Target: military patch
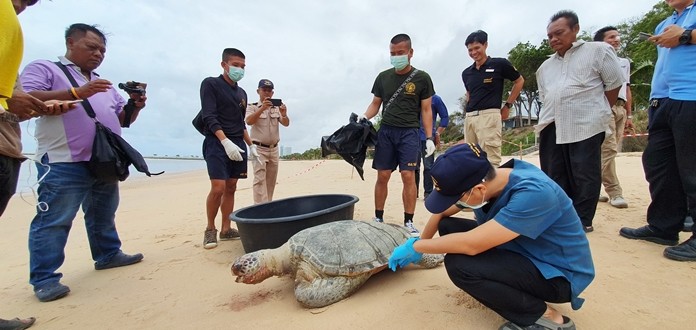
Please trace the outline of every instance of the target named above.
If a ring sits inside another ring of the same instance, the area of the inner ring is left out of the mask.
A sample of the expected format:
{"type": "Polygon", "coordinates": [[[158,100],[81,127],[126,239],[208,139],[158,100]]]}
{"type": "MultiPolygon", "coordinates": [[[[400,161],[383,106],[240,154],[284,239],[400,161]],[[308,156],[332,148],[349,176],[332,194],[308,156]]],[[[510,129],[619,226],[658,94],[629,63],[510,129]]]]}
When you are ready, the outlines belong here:
{"type": "Polygon", "coordinates": [[[413,94],[414,93],[416,89],[416,85],[412,82],[409,82],[405,87],[405,92],[409,94],[413,94]]]}

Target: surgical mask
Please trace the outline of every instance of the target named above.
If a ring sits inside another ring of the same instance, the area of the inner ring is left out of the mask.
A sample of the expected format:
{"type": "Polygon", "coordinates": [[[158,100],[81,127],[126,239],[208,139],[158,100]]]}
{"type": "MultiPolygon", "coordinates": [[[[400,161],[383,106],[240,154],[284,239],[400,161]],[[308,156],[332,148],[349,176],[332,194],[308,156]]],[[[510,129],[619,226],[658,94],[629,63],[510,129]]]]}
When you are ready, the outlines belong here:
{"type": "Polygon", "coordinates": [[[244,76],[244,69],[232,66],[229,66],[228,72],[228,76],[232,81],[237,82],[241,80],[244,76]]]}
{"type": "Polygon", "coordinates": [[[470,197],[471,197],[471,192],[470,194],[466,201],[463,202],[459,201],[458,200],[456,204],[460,206],[460,207],[474,209],[479,209],[488,204],[488,201],[485,201],[485,193],[484,191],[482,201],[480,204],[476,205],[470,205],[467,203],[470,197]]]}
{"type": "Polygon", "coordinates": [[[408,55],[400,55],[396,56],[391,56],[390,59],[391,63],[397,71],[401,70],[408,66],[409,62],[408,57],[408,55]]]}

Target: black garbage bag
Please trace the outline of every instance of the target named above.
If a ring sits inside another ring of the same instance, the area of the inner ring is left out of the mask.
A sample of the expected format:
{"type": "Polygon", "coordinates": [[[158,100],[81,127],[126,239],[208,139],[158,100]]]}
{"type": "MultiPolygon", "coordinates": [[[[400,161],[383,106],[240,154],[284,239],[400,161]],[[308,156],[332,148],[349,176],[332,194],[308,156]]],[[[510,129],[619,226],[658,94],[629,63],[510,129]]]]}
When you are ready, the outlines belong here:
{"type": "Polygon", "coordinates": [[[366,156],[367,147],[374,147],[377,142],[377,132],[369,120],[365,120],[357,121],[358,115],[353,112],[350,116],[348,124],[340,128],[331,135],[322,137],[321,144],[322,158],[332,154],[337,154],[354,167],[364,182],[364,173],[363,166],[366,156]]]}

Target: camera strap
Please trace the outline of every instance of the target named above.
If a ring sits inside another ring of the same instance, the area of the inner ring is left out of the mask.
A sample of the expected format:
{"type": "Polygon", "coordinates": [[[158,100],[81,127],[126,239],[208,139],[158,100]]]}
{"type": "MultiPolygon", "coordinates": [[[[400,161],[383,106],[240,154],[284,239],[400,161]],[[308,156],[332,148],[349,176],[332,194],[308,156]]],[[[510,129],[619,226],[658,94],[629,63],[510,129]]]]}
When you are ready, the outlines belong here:
{"type": "MultiPolygon", "coordinates": [[[[60,62],[54,62],[65,74],[72,85],[74,87],[80,87],[72,75],[69,71],[67,67],[60,62]]],[[[96,114],[93,109],[89,101],[85,98],[81,103],[82,103],[84,109],[88,115],[90,117],[96,121],[99,122],[96,118],[96,114]]]]}
{"type": "Polygon", "coordinates": [[[386,112],[389,107],[401,92],[404,88],[412,79],[419,70],[418,69],[414,69],[414,70],[399,87],[388,101],[386,105],[384,106],[382,112],[382,116],[386,112]]]}

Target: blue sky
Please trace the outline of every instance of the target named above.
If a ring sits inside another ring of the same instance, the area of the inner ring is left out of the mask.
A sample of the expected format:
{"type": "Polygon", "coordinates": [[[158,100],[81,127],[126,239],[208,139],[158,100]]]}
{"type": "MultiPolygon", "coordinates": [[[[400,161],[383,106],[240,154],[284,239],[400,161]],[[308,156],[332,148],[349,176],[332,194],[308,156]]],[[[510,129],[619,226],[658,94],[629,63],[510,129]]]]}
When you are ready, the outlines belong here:
{"type": "MultiPolygon", "coordinates": [[[[114,83],[134,80],[148,82],[148,105],[136,122],[122,134],[145,155],[200,155],[202,137],[189,123],[200,108],[199,93],[200,82],[206,77],[221,74],[220,59],[222,48],[231,47],[240,48],[246,55],[246,74],[240,85],[247,91],[250,102],[257,102],[256,86],[261,78],[269,78],[276,84],[275,97],[282,98],[287,105],[292,122],[290,127],[281,129],[281,144],[297,152],[318,147],[322,135],[328,135],[346,123],[351,112],[363,113],[372,98],[371,89],[376,74],[389,67],[389,40],[397,33],[407,33],[412,37],[414,50],[413,65],[431,74],[437,94],[443,98],[450,112],[457,110],[457,99],[464,94],[460,74],[471,62],[463,42],[469,33],[482,28],[489,34],[488,55],[502,57],[519,42],[539,43],[545,36],[549,17],[562,8],[578,12],[581,29],[593,32],[599,28],[639,17],[651,9],[657,0],[608,1],[590,0],[579,1],[553,0],[526,1],[484,0],[454,1],[439,0],[423,1],[378,1],[360,0],[338,1],[306,0],[282,1],[163,0],[155,1],[120,0],[43,0],[20,15],[25,37],[24,65],[35,59],[53,59],[65,53],[63,30],[72,23],[98,24],[108,36],[106,58],[97,72],[114,83]]],[[[36,144],[32,136],[35,124],[31,121],[22,124],[24,152],[33,152],[36,144]]]]}

